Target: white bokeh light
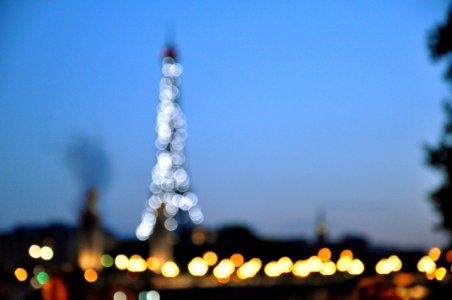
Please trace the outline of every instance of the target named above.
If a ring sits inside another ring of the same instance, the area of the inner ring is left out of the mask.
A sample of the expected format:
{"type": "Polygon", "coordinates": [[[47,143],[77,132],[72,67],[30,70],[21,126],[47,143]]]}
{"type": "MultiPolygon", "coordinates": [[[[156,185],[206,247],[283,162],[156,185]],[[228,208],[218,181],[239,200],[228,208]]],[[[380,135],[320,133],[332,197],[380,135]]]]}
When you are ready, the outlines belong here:
{"type": "Polygon", "coordinates": [[[162,77],[159,83],[160,90],[159,95],[160,102],[157,108],[158,112],[156,128],[157,136],[155,143],[157,151],[157,162],[152,171],[152,181],[149,188],[153,195],[146,201],[146,208],[142,215],[141,222],[136,230],[137,239],[144,240],[149,238],[153,232],[157,220],[159,207],[164,204],[163,215],[165,228],[171,232],[178,228],[177,213],[186,213],[194,224],[200,224],[204,219],[201,209],[197,206],[198,198],[194,193],[189,191],[190,187],[190,178],[184,166],[186,160],[183,151],[185,147],[185,140],[187,139],[186,120],[177,100],[180,95],[179,85],[181,81],[180,76],[183,71],[182,65],[176,62],[172,54],[168,54],[162,60],[162,77]]]}

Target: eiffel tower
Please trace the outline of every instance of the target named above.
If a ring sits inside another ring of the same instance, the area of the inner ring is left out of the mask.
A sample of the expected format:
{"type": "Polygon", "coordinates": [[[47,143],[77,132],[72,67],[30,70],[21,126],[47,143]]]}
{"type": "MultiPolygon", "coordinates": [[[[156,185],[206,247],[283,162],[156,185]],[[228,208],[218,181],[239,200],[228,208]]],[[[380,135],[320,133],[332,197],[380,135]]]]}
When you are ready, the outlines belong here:
{"type": "Polygon", "coordinates": [[[180,94],[179,85],[183,67],[177,60],[176,49],[171,45],[164,48],[161,68],[162,76],[159,83],[160,91],[156,129],[157,137],[155,144],[157,152],[155,165],[152,172],[152,181],[150,185],[151,196],[146,202],[141,221],[136,230],[137,239],[144,241],[150,239],[151,245],[151,256],[159,256],[164,260],[170,258],[171,254],[168,246],[171,242],[171,233],[176,231],[181,224],[191,223],[196,225],[202,223],[204,219],[202,211],[198,205],[198,198],[190,189],[190,178],[185,168],[185,158],[184,151],[187,135],[185,118],[178,101],[180,94]]]}

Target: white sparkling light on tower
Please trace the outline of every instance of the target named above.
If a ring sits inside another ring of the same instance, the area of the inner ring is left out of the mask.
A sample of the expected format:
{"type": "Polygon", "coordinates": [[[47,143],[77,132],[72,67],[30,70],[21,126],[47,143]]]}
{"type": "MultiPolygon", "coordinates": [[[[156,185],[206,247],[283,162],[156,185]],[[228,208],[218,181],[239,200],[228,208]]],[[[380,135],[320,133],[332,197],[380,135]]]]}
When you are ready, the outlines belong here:
{"type": "Polygon", "coordinates": [[[159,84],[160,89],[156,131],[158,136],[155,145],[157,149],[157,161],[152,172],[152,181],[150,185],[150,190],[152,194],[148,200],[139,225],[136,230],[136,237],[141,240],[147,240],[153,233],[157,220],[159,209],[163,204],[164,208],[165,228],[170,231],[176,230],[178,226],[176,215],[185,212],[193,223],[200,224],[204,219],[203,213],[198,205],[198,197],[190,190],[190,178],[184,167],[185,160],[184,149],[187,136],[185,117],[177,101],[180,95],[179,84],[183,68],[181,64],[176,61],[175,53],[173,48],[166,48],[162,63],[162,77],[159,84]]]}

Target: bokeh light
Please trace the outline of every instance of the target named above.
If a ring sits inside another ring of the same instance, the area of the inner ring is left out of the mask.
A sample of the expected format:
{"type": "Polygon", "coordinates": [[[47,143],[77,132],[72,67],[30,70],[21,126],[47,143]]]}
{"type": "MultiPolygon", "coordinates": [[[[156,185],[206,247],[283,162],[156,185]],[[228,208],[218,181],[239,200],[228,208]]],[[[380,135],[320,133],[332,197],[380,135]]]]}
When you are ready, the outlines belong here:
{"type": "Polygon", "coordinates": [[[93,269],[86,269],[84,273],[84,277],[86,281],[92,283],[97,281],[98,277],[98,273],[93,269]]]}
{"type": "Polygon", "coordinates": [[[365,268],[365,267],[362,261],[356,258],[352,260],[349,267],[348,272],[351,275],[359,275],[363,273],[365,268]]]}
{"type": "Polygon", "coordinates": [[[152,271],[157,272],[160,270],[161,264],[160,260],[156,257],[151,256],[146,260],[147,268],[152,271]]]}
{"type": "Polygon", "coordinates": [[[214,268],[213,272],[213,275],[218,279],[224,279],[229,278],[231,274],[233,274],[235,270],[235,266],[233,262],[231,260],[227,259],[224,259],[219,262],[219,264],[214,268]]]}
{"type": "Polygon", "coordinates": [[[354,256],[351,250],[347,249],[346,249],[342,251],[341,250],[340,257],[340,258],[347,257],[351,259],[355,258],[354,257],[354,256]]]}
{"type": "Polygon", "coordinates": [[[191,239],[192,239],[193,244],[198,245],[198,246],[204,244],[206,240],[206,233],[202,230],[199,229],[195,229],[192,233],[191,239]]]}
{"type": "Polygon", "coordinates": [[[240,266],[237,270],[237,276],[241,279],[245,279],[254,277],[259,271],[263,263],[259,260],[261,259],[254,258],[247,262],[246,262],[240,266]]]}
{"type": "Polygon", "coordinates": [[[28,252],[30,256],[31,257],[36,259],[40,258],[41,254],[41,248],[37,245],[31,245],[28,252]]]}
{"type": "Polygon", "coordinates": [[[447,273],[447,270],[443,267],[438,268],[435,272],[435,279],[439,281],[442,281],[445,277],[447,273]]]}
{"type": "Polygon", "coordinates": [[[161,270],[162,274],[164,277],[168,277],[170,278],[178,276],[180,271],[179,268],[175,262],[172,261],[168,261],[164,263],[161,270]]]}
{"type": "Polygon", "coordinates": [[[118,291],[113,294],[113,300],[127,300],[127,295],[122,291],[118,291]]]}
{"type": "Polygon", "coordinates": [[[28,277],[28,274],[26,270],[23,268],[16,268],[14,272],[14,274],[17,280],[23,282],[21,281],[25,281],[28,277]]]}
{"type": "Polygon", "coordinates": [[[215,253],[211,251],[208,251],[204,253],[203,258],[206,262],[208,266],[212,266],[216,264],[218,260],[218,256],[215,253]]]}
{"type": "Polygon", "coordinates": [[[160,300],[160,296],[159,292],[155,290],[152,290],[146,293],[146,300],[160,300]]]}
{"type": "Polygon", "coordinates": [[[281,273],[287,273],[291,272],[293,265],[293,264],[292,260],[288,257],[281,257],[278,261],[278,268],[280,269],[281,273]]]}
{"type": "Polygon", "coordinates": [[[311,272],[319,272],[321,271],[323,267],[323,263],[321,259],[317,256],[311,256],[308,260],[307,262],[309,266],[311,272]]]}
{"type": "Polygon", "coordinates": [[[101,265],[104,267],[110,267],[114,265],[114,260],[112,256],[108,254],[103,254],[100,259],[101,261],[101,265]]]}
{"type": "Polygon", "coordinates": [[[324,261],[322,267],[322,268],[320,271],[321,274],[325,276],[330,276],[334,274],[335,274],[336,270],[336,265],[334,262],[330,261],[324,261]]]}
{"type": "Polygon", "coordinates": [[[399,272],[402,266],[402,263],[399,257],[395,255],[393,255],[387,258],[383,258],[378,261],[375,267],[376,272],[381,275],[385,275],[390,273],[393,272],[399,272]]]}
{"type": "Polygon", "coordinates": [[[352,259],[350,256],[346,255],[340,257],[336,263],[337,270],[341,272],[347,272],[350,266],[352,259]]]}
{"type": "Polygon", "coordinates": [[[116,268],[120,270],[124,270],[127,269],[129,262],[129,261],[128,257],[122,254],[120,254],[116,256],[115,260],[115,264],[116,268]]]}
{"type": "Polygon", "coordinates": [[[269,277],[277,277],[281,275],[281,270],[278,264],[278,262],[274,261],[270,261],[272,262],[267,263],[264,268],[264,273],[269,277]]]}
{"type": "Polygon", "coordinates": [[[324,247],[319,250],[317,256],[323,261],[327,261],[331,259],[332,254],[330,249],[324,247]]]}
{"type": "Polygon", "coordinates": [[[147,264],[145,260],[139,255],[132,255],[129,260],[128,263],[127,270],[131,272],[142,272],[146,270],[147,268],[147,264]]]}
{"type": "Polygon", "coordinates": [[[301,260],[297,260],[299,261],[296,261],[292,269],[292,273],[296,276],[299,277],[307,277],[311,272],[311,270],[307,261],[301,260]]]}
{"type": "Polygon", "coordinates": [[[448,250],[445,255],[446,261],[450,263],[452,262],[452,250],[448,250]]]}
{"type": "Polygon", "coordinates": [[[49,277],[48,273],[44,271],[39,272],[36,276],[36,279],[38,283],[42,285],[46,283],[48,281],[49,277]]]}
{"type": "Polygon", "coordinates": [[[429,250],[428,255],[433,261],[437,261],[441,255],[441,251],[440,248],[436,247],[434,247],[429,250]]]}
{"type": "Polygon", "coordinates": [[[195,257],[189,262],[188,266],[188,270],[191,275],[196,276],[202,276],[206,274],[208,270],[209,267],[204,259],[200,257],[195,257]]]}
{"type": "Polygon", "coordinates": [[[36,277],[36,276],[32,278],[31,277],[30,284],[34,289],[38,289],[42,287],[42,284],[38,282],[37,278],[36,277]]]}
{"type": "Polygon", "coordinates": [[[53,258],[54,252],[53,254],[53,249],[47,246],[45,246],[40,249],[40,255],[43,260],[50,260],[53,258]]]}
{"type": "Polygon", "coordinates": [[[433,274],[433,273],[436,269],[436,264],[434,260],[429,256],[424,256],[418,261],[417,266],[417,268],[420,272],[424,272],[428,274],[433,274]]]}
{"type": "Polygon", "coordinates": [[[233,253],[235,254],[231,255],[230,259],[233,263],[236,268],[241,266],[244,262],[244,256],[238,253],[233,253]]]}

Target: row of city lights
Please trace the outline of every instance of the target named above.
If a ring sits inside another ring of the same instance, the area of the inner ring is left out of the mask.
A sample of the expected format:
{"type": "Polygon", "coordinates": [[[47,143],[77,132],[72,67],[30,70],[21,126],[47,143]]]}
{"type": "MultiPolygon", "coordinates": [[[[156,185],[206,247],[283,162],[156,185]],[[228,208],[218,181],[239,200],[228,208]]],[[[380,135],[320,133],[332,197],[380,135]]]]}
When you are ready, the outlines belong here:
{"type": "MultiPolygon", "coordinates": [[[[305,260],[299,260],[294,262],[288,257],[282,257],[278,260],[269,262],[263,267],[262,261],[258,258],[253,258],[245,262],[243,255],[236,253],[227,258],[219,260],[217,255],[211,251],[206,252],[202,257],[194,257],[187,265],[188,272],[195,277],[200,277],[206,275],[210,268],[214,277],[223,283],[228,281],[231,276],[235,273],[239,279],[244,279],[251,278],[257,275],[262,268],[266,276],[271,277],[277,277],[283,274],[291,273],[298,277],[306,277],[312,273],[319,273],[326,276],[333,275],[337,271],[349,273],[351,275],[359,275],[364,272],[364,265],[361,260],[354,258],[352,253],[349,249],[341,252],[339,260],[335,263],[331,260],[331,251],[327,248],[322,248],[317,255],[314,255],[305,260]]],[[[174,261],[167,261],[162,263],[155,257],[150,257],[146,260],[138,255],[132,255],[130,258],[125,255],[121,254],[114,258],[108,255],[104,255],[101,260],[103,267],[110,267],[114,265],[118,270],[126,270],[130,272],[142,272],[149,270],[168,278],[172,278],[178,276],[180,272],[179,266],[174,261]]]]}
{"type": "MultiPolygon", "coordinates": [[[[332,253],[329,248],[322,248],[314,255],[304,260],[293,261],[288,257],[282,257],[278,260],[267,262],[264,267],[260,258],[255,258],[245,261],[243,255],[236,253],[227,258],[219,260],[218,255],[211,251],[205,252],[203,256],[195,257],[188,263],[187,268],[189,275],[196,277],[203,277],[211,270],[212,275],[221,283],[227,283],[234,274],[238,279],[243,280],[254,277],[262,270],[266,276],[272,278],[291,273],[296,277],[304,278],[313,273],[318,273],[325,276],[330,276],[338,272],[347,273],[351,275],[361,275],[364,271],[365,267],[362,261],[355,258],[351,250],[344,250],[340,253],[339,258],[336,262],[331,261],[332,253]]],[[[180,267],[173,261],[161,262],[157,257],[142,258],[139,254],[128,257],[121,253],[114,258],[108,254],[104,254],[101,258],[101,263],[104,268],[115,267],[119,270],[139,273],[148,270],[167,278],[177,277],[180,273],[180,267]]],[[[441,255],[441,249],[434,247],[418,261],[417,266],[418,271],[424,273],[427,279],[441,281],[446,277],[448,270],[444,267],[437,266],[441,255]]],[[[375,266],[375,271],[381,276],[400,271],[402,267],[402,262],[398,256],[393,255],[380,259],[375,266]]],[[[29,249],[29,254],[32,258],[50,260],[53,256],[53,251],[49,246],[40,247],[33,244],[29,249]]],[[[38,288],[47,282],[49,275],[42,266],[38,265],[33,270],[33,276],[30,282],[33,287],[38,288]]],[[[97,282],[99,274],[95,269],[86,269],[83,276],[87,282],[97,282]]],[[[18,281],[26,281],[29,277],[27,271],[20,267],[15,269],[14,274],[18,281]]],[[[448,250],[445,255],[446,261],[452,262],[452,250],[448,250]]]]}

